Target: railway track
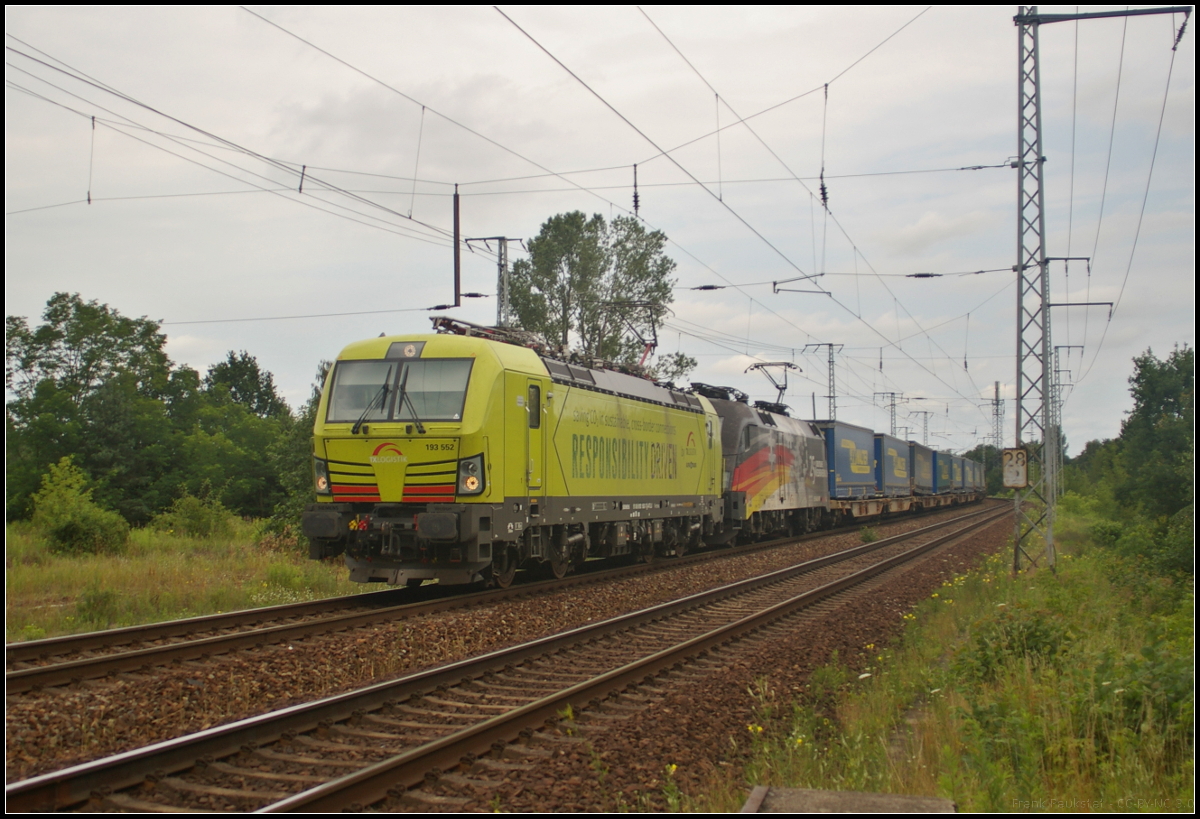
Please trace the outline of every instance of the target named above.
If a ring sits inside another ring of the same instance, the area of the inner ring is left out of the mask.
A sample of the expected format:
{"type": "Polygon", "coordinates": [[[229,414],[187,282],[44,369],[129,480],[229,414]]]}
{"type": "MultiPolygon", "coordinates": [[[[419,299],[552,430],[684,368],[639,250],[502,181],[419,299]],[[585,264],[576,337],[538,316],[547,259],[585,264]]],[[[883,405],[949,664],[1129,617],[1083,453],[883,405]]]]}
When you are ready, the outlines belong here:
{"type": "Polygon", "coordinates": [[[453,610],[494,604],[516,597],[550,592],[684,565],[717,557],[735,556],[792,542],[829,537],[842,529],[695,554],[656,564],[641,564],[584,573],[556,581],[526,582],[507,589],[450,595],[432,586],[415,589],[391,589],[379,592],[244,611],[6,645],[6,692],[11,695],[131,672],[148,672],[154,668],[292,641],[318,635],[453,610]]]}
{"type": "Polygon", "coordinates": [[[800,610],[862,586],[876,576],[1005,515],[1009,509],[976,512],[965,525],[929,527],[649,609],[346,694],[287,709],[10,785],[5,792],[8,810],[44,810],[83,805],[87,809],[150,810],[194,809],[319,811],[370,805],[386,799],[393,808],[404,802],[433,805],[439,797],[409,790],[425,782],[471,782],[506,768],[532,765],[543,752],[524,743],[541,725],[565,712],[598,704],[732,640],[741,640],[800,610]]]}

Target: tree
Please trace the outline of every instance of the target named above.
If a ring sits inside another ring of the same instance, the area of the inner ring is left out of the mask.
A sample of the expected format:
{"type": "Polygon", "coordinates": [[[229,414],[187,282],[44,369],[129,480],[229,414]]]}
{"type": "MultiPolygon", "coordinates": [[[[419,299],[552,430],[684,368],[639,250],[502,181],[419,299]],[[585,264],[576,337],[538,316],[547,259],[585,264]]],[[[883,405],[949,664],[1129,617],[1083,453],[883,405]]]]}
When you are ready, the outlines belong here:
{"type": "MultiPolygon", "coordinates": [[[[666,236],[658,231],[648,232],[637,218],[621,216],[608,223],[599,214],[588,218],[580,211],[553,216],[543,224],[538,236],[528,243],[530,257],[514,264],[509,289],[517,319],[523,328],[543,335],[550,342],[567,350],[573,335],[580,351],[587,356],[629,366],[639,363],[672,301],[674,262],[665,253],[666,236]]],[[[693,359],[676,354],[660,364],[660,374],[677,378],[696,366],[693,359]]]]}
{"type": "Polygon", "coordinates": [[[543,224],[538,236],[528,241],[529,259],[515,262],[510,278],[510,296],[518,321],[523,328],[541,334],[550,342],[567,348],[570,330],[578,332],[584,303],[592,299],[596,286],[608,264],[606,249],[607,228],[602,217],[596,214],[589,221],[581,211],[553,216],[543,224]]]}
{"type": "Polygon", "coordinates": [[[1117,489],[1117,500],[1141,507],[1150,516],[1171,516],[1192,502],[1192,483],[1190,479],[1190,466],[1194,458],[1194,404],[1195,350],[1186,346],[1177,348],[1163,360],[1156,358],[1151,350],[1134,359],[1135,371],[1129,380],[1135,407],[1122,425],[1121,440],[1125,474],[1117,489]]]}
{"type": "Polygon", "coordinates": [[[32,512],[31,500],[48,468],[68,455],[87,476],[96,502],[138,525],[147,522],[183,492],[199,495],[206,486],[238,514],[265,516],[281,501],[283,491],[269,451],[294,422],[286,404],[276,395],[272,374],[261,369],[251,354],[230,352],[226,361],[213,365],[203,383],[195,370],[171,365],[157,321],[127,318],[106,305],[59,292],[49,300],[40,326],[32,329],[24,317],[6,317],[6,479],[6,517],[25,518],[32,512]]]}
{"type": "Polygon", "coordinates": [[[314,489],[313,478],[313,433],[322,390],[333,361],[324,360],[319,363],[309,400],[298,411],[296,415],[285,419],[283,432],[269,450],[270,462],[283,490],[282,500],[276,505],[271,520],[271,526],[277,533],[287,529],[299,534],[301,515],[306,504],[312,502],[314,489]]]}
{"type": "Polygon", "coordinates": [[[30,398],[39,384],[49,380],[77,404],[118,373],[131,376],[138,392],[156,396],[169,378],[170,362],[164,350],[166,337],[159,332],[159,324],[146,318],[130,319],[95,301],[84,302],[78,294],[56,293],[48,302],[43,315],[44,324],[32,331],[23,317],[6,316],[6,388],[21,398],[30,398]]]}
{"type": "MultiPolygon", "coordinates": [[[[166,410],[160,399],[171,392],[171,366],[158,323],[146,318],[131,319],[96,301],[83,301],[78,294],[57,293],[48,301],[41,326],[30,328],[25,318],[6,316],[6,389],[14,398],[6,402],[7,462],[6,513],[9,518],[26,516],[31,511],[29,502],[48,466],[67,456],[75,456],[79,465],[97,479],[96,492],[106,503],[126,513],[132,511],[112,496],[111,485],[102,475],[122,482],[118,492],[126,497],[149,485],[142,481],[135,487],[123,482],[131,472],[141,474],[142,468],[116,465],[111,446],[115,437],[138,435],[132,426],[144,427],[152,416],[162,417],[166,410]]],[[[124,445],[121,453],[138,459],[145,453],[124,445]]]]}
{"type": "Polygon", "coordinates": [[[237,353],[230,350],[225,361],[211,366],[204,380],[204,389],[213,395],[225,390],[231,399],[261,418],[280,417],[290,413],[288,406],[277,394],[271,373],[261,370],[255,357],[244,351],[237,353]]]}

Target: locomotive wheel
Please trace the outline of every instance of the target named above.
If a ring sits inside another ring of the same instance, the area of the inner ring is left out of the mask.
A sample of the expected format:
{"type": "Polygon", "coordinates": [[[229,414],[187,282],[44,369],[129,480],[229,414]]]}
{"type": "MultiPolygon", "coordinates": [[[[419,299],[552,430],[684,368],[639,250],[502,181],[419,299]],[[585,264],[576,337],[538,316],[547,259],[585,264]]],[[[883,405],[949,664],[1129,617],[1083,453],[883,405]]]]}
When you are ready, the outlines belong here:
{"type": "Polygon", "coordinates": [[[491,570],[494,585],[502,589],[509,588],[514,580],[519,560],[516,549],[510,546],[502,546],[493,561],[491,570]]]}
{"type": "Polygon", "coordinates": [[[570,568],[570,563],[569,556],[561,551],[556,547],[552,547],[547,561],[550,571],[554,579],[562,579],[568,572],[570,568]]]}

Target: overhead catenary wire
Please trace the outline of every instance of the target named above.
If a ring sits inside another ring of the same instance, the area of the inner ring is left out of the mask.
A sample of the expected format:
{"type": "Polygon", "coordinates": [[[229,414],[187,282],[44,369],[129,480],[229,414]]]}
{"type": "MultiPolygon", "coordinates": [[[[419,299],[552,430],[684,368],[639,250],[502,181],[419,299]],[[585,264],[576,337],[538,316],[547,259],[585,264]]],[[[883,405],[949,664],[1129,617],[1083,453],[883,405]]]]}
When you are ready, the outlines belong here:
{"type": "MultiPolygon", "coordinates": [[[[34,49],[60,65],[55,65],[22,52],[10,46],[6,46],[6,50],[51,70],[69,77],[76,81],[113,95],[119,99],[183,126],[212,140],[293,176],[299,175],[294,165],[284,163],[247,148],[166,113],[80,71],[61,60],[53,57],[38,49],[34,49]]],[[[323,187],[344,194],[369,206],[381,209],[395,216],[407,219],[404,215],[329,184],[322,182],[323,187]]],[[[70,94],[41,77],[37,77],[13,65],[15,69],[70,94]]],[[[412,219],[426,228],[449,235],[448,231],[412,219]]],[[[238,168],[243,171],[265,179],[262,175],[238,168]]],[[[169,135],[155,132],[167,139],[173,139],[169,135]]],[[[91,101],[87,102],[104,110],[108,110],[91,101]]],[[[24,43],[11,35],[5,35],[16,41],[24,43]]],[[[128,118],[110,111],[124,120],[128,118]]],[[[76,98],[83,99],[73,94],[76,98]]]]}
{"type": "Polygon", "coordinates": [[[367,315],[418,312],[429,312],[433,308],[424,307],[420,308],[404,308],[312,314],[279,316],[240,317],[234,318],[198,320],[166,321],[159,322],[161,326],[172,326],[210,324],[271,321],[354,316],[367,315]]]}
{"type": "MultiPolygon", "coordinates": [[[[662,151],[661,147],[648,135],[632,122],[528,32],[500,9],[494,6],[495,10],[540,50],[588,91],[603,105],[657,150],[662,151]]],[[[725,202],[709,187],[700,185],[708,193],[732,215],[779,256],[789,266],[803,274],[804,272],[798,265],[731,206],[725,202]]],[[[699,179],[673,157],[664,152],[663,155],[696,184],[701,184],[699,179]]]]}
{"type": "MultiPolygon", "coordinates": [[[[250,176],[258,178],[276,187],[264,188],[259,184],[213,167],[149,141],[125,132],[117,122],[103,123],[108,127],[132,139],[237,181],[286,198],[290,201],[340,216],[364,224],[362,218],[385,222],[389,231],[409,236],[406,228],[338,203],[325,201],[325,205],[349,211],[362,219],[347,217],[317,206],[306,199],[287,196],[276,188],[281,184],[277,180],[217,157],[190,144],[185,146],[174,136],[144,126],[91,100],[80,96],[8,62],[10,67],[36,80],[130,123],[134,127],[154,134],[250,176]]],[[[295,168],[226,140],[142,103],[104,83],[75,71],[70,66],[37,49],[33,49],[66,67],[60,68],[6,45],[6,50],[94,88],[102,91],[204,135],[225,147],[263,162],[270,167],[298,176],[295,168]]],[[[446,238],[452,236],[450,231],[405,216],[397,211],[310,176],[309,181],[338,194],[344,195],[355,201],[411,222],[446,238]]],[[[90,115],[6,80],[7,85],[56,105],[85,118],[90,115]]],[[[429,237],[413,234],[412,238],[428,241],[429,237]]]]}
{"type": "MultiPolygon", "coordinates": [[[[1121,303],[1130,275],[1144,218],[1160,142],[1178,44],[1177,39],[1176,47],[1172,48],[1163,93],[1147,177],[1134,236],[1120,289],[1091,360],[1086,368],[1074,382],[1075,386],[1080,384],[1092,370],[1098,358],[1114,316],[1121,303]]],[[[1178,36],[1182,37],[1182,27],[1178,36]]]]}
{"type": "MultiPolygon", "coordinates": [[[[624,213],[630,213],[627,209],[580,185],[532,159],[461,123],[429,106],[425,106],[434,114],[520,159],[544,172],[557,176],[575,187],[582,192],[588,193],[624,213]]],[[[425,105],[407,94],[362,70],[352,64],[278,24],[243,6],[241,8],[264,22],[382,87],[417,105],[425,105]]],[[[670,244],[678,249],[691,259],[723,280],[732,284],[729,279],[702,260],[676,240],[669,239],[670,244]]],[[[789,320],[788,323],[807,336],[807,332],[789,320]]],[[[773,309],[763,306],[774,315],[778,315],[773,309]]]]}
{"type": "MultiPolygon", "coordinates": [[[[573,77],[582,84],[595,96],[615,113],[624,121],[632,127],[649,142],[651,140],[647,137],[631,123],[627,119],[620,115],[620,113],[602,98],[576,75],[572,72],[556,58],[543,46],[539,43],[530,35],[518,26],[519,31],[520,30],[544,52],[549,56],[573,77]]],[[[766,142],[752,127],[747,124],[746,128],[772,157],[804,188],[811,198],[813,196],[813,192],[801,181],[799,177],[790,167],[766,142]]],[[[678,47],[674,45],[666,35],[649,17],[643,10],[642,13],[668,42],[671,46],[684,60],[692,70],[695,73],[699,76],[701,80],[708,88],[716,93],[716,89],[708,80],[704,78],[691,62],[684,56],[678,47]]],[[[874,333],[886,341],[891,345],[893,343],[871,323],[866,321],[860,314],[850,308],[835,297],[833,297],[834,302],[856,318],[860,322],[866,326],[874,333]]],[[[861,254],[861,250],[859,250],[845,229],[831,212],[828,207],[827,201],[823,199],[822,203],[824,215],[823,218],[827,219],[832,218],[842,234],[860,256],[861,254]]],[[[937,373],[922,366],[928,373],[957,392],[957,387],[952,385],[948,384],[936,374],[937,373]]],[[[928,7],[919,14],[903,26],[895,33],[897,33],[926,12],[931,7],[928,7]]],[[[894,302],[899,306],[899,300],[886,284],[883,284],[885,288],[892,297],[894,302]]],[[[686,173],[691,176],[678,162],[673,159],[673,157],[667,156],[669,160],[686,173]]],[[[905,307],[905,311],[908,315],[919,327],[920,325],[910,311],[905,307]]],[[[863,259],[869,268],[874,272],[874,268],[866,258],[864,254],[863,259]]],[[[726,104],[734,114],[735,116],[739,116],[736,111],[729,104],[726,100],[726,104]]],[[[968,373],[968,379],[972,381],[972,386],[975,387],[976,392],[978,392],[978,387],[973,382],[968,373]]],[[[844,71],[833,79],[835,80],[846,72],[844,71]]],[[[796,268],[799,272],[799,267],[792,263],[792,266],[796,268]]],[[[828,83],[821,87],[827,90],[828,83]]],[[[510,22],[514,22],[506,15],[504,15],[510,22]]],[[[952,359],[947,352],[947,359],[952,359]]],[[[824,289],[818,286],[819,291],[824,289]]],[[[512,25],[516,26],[515,21],[512,25]]],[[[941,347],[942,346],[938,345],[940,351],[941,347]]],[[[931,343],[936,343],[931,340],[930,338],[931,343]]],[[[746,120],[742,120],[743,124],[746,120]]],[[[652,140],[650,144],[654,144],[652,140]]],[[[824,250],[823,248],[822,254],[824,254],[824,250]]],[[[832,293],[828,294],[832,297],[832,293]]],[[[503,12],[499,12],[501,13],[503,16],[503,12]]],[[[755,231],[755,232],[757,236],[757,231],[755,231]]],[[[946,352],[943,349],[942,352],[946,352]]]]}
{"type": "MultiPolygon", "coordinates": [[[[392,224],[376,216],[359,212],[345,206],[334,203],[325,203],[363,218],[358,218],[317,205],[311,198],[299,199],[289,195],[293,190],[289,187],[267,187],[191,158],[127,132],[114,123],[97,122],[124,136],[212,172],[252,187],[247,193],[267,193],[286,198],[295,203],[368,227],[382,230],[406,237],[443,246],[450,246],[444,240],[416,233],[405,226],[392,224]]],[[[6,213],[8,215],[84,203],[86,199],[20,210],[6,213]]],[[[115,201],[145,198],[165,198],[173,195],[165,195],[94,198],[93,201],[115,201]]],[[[275,182],[269,178],[234,165],[237,170],[258,177],[266,182],[275,182]]],[[[87,114],[53,101],[49,101],[86,119],[87,114]]],[[[28,92],[32,96],[44,98],[34,92],[28,92]]],[[[198,152],[212,159],[216,158],[203,152],[198,152]]],[[[183,196],[206,195],[201,194],[182,194],[183,196]]],[[[15,86],[18,90],[27,91],[19,86],[15,86]]],[[[141,129],[155,133],[152,129],[141,129]]]]}
{"type": "MultiPolygon", "coordinates": [[[[831,83],[839,79],[868,58],[883,46],[906,29],[934,6],[927,6],[921,11],[847,66],[827,82],[831,83]]],[[[735,114],[735,121],[723,126],[721,131],[747,123],[751,120],[790,104],[817,92],[823,89],[823,84],[766,107],[744,118],[735,114]]],[[[640,162],[643,164],[666,154],[675,152],[705,139],[712,137],[715,133],[709,133],[694,138],[678,145],[663,153],[657,154],[640,162]]]]}
{"type": "MultiPolygon", "coordinates": [[[[772,312],[774,313],[774,311],[769,311],[772,312]]],[[[778,315],[778,313],[775,314],[778,315]]],[[[698,262],[698,259],[697,260],[698,262]]],[[[707,268],[707,265],[706,266],[707,268]]]]}
{"type": "MultiPolygon", "coordinates": [[[[1124,62],[1126,37],[1128,26],[1128,17],[1122,17],[1122,33],[1115,88],[1104,176],[1099,206],[1099,211],[1091,256],[1092,264],[1095,264],[1103,223],[1113,146],[1115,138],[1116,124],[1124,62]]],[[[1089,323],[1086,310],[1084,318],[1083,343],[1086,347],[1089,323]]],[[[1091,274],[1088,275],[1088,290],[1084,301],[1090,301],[1091,274]]]]}
{"type": "MultiPolygon", "coordinates": [[[[727,182],[731,180],[725,179],[721,179],[722,183],[729,183],[727,182]]],[[[757,306],[756,308],[756,317],[761,315],[761,313],[757,313],[757,306]]],[[[435,143],[432,142],[432,130],[431,133],[431,145],[435,143]]],[[[728,142],[726,144],[726,148],[732,143],[728,142]]],[[[308,188],[307,183],[305,189],[307,193],[308,188]]],[[[900,291],[905,293],[907,299],[911,297],[907,297],[907,293],[903,291],[900,291]]],[[[857,248],[856,250],[856,263],[857,261],[857,248]]],[[[857,312],[862,313],[862,310],[859,309],[857,312]]],[[[801,318],[803,319],[799,319],[799,321],[805,321],[805,319],[801,318]]],[[[414,173],[414,177],[419,174],[414,173]]],[[[915,347],[913,352],[917,352],[915,347]]],[[[880,274],[883,275],[891,275],[889,274],[880,274]]],[[[722,119],[724,119],[724,115],[722,115],[722,119]]],[[[337,181],[344,181],[342,180],[334,180],[337,181]]],[[[706,124],[707,126],[707,121],[706,124]]],[[[410,144],[409,147],[410,149],[410,144]]],[[[391,201],[394,202],[396,201],[391,201]]]]}
{"type": "MultiPolygon", "coordinates": [[[[684,253],[706,269],[707,269],[711,272],[717,272],[709,265],[701,260],[693,254],[686,248],[685,248],[675,241],[671,241],[672,245],[678,248],[684,253]]],[[[105,85],[103,82],[96,80],[92,78],[87,78],[88,84],[92,85],[98,88],[102,88],[104,90],[108,90],[113,93],[122,98],[127,98],[119,92],[109,86],[105,85]]],[[[236,146],[234,143],[227,141],[222,141],[225,143],[219,147],[223,147],[231,149],[239,150],[244,153],[249,153],[257,157],[261,156],[253,152],[249,152],[244,149],[240,149],[240,146],[236,146]]],[[[53,69],[69,75],[70,76],[76,76],[69,71],[64,71],[53,66],[50,66],[43,61],[37,60],[36,62],[42,63],[44,65],[53,69]]],[[[161,134],[161,132],[155,131],[152,129],[146,129],[138,123],[136,127],[142,128],[151,132],[157,134],[161,135],[168,139],[172,139],[169,135],[161,134]]],[[[180,157],[188,161],[201,166],[207,168],[209,167],[192,159],[184,157],[180,157]]],[[[292,199],[292,201],[299,201],[300,203],[310,207],[316,207],[312,203],[302,200],[292,199]]],[[[540,169],[546,171],[550,170],[531,160],[525,160],[530,162],[540,169]]],[[[407,99],[412,99],[395,89],[391,89],[391,87],[384,84],[380,83],[399,94],[407,99]]],[[[170,151],[166,149],[161,146],[155,146],[151,143],[147,143],[159,149],[173,154],[174,152],[170,151]]],[[[333,55],[329,55],[338,61],[352,68],[354,67],[349,65],[349,64],[339,58],[333,57],[333,55]]],[[[586,192],[591,193],[586,187],[579,185],[575,186],[580,190],[586,192]]],[[[230,174],[218,170],[217,172],[222,174],[231,178],[238,179],[235,177],[230,174]]],[[[274,162],[281,167],[288,168],[287,165],[276,160],[274,162]]],[[[183,121],[175,120],[186,127],[192,127],[185,123],[181,122],[183,121]]],[[[316,46],[312,46],[323,53],[329,54],[328,53],[316,46]]],[[[297,38],[311,46],[312,44],[307,42],[303,40],[303,38],[296,37],[297,38]]],[[[200,133],[206,133],[201,129],[193,129],[200,133]]],[[[443,229],[439,230],[444,234],[448,234],[449,232],[443,229]]],[[[61,107],[66,107],[61,105],[61,103],[56,103],[58,102],[50,101],[61,107]]],[[[128,118],[121,115],[115,115],[120,117],[123,119],[128,120],[128,118]]],[[[27,92],[34,96],[40,96],[33,92],[27,92]]],[[[130,100],[136,104],[141,105],[141,104],[130,98],[130,100]]],[[[609,201],[602,198],[596,194],[592,194],[605,201],[609,201]]],[[[521,156],[515,152],[509,151],[519,157],[521,156]]],[[[276,24],[272,23],[277,28],[283,29],[276,24]]],[[[294,167],[289,169],[294,173],[295,171],[294,167]]],[[[403,215],[393,211],[391,212],[401,216],[403,215]]],[[[55,59],[56,62],[62,62],[52,57],[49,59],[55,59]]],[[[71,96],[74,96],[79,99],[78,95],[71,94],[71,96]]],[[[331,186],[333,189],[337,190],[337,186],[331,186]]],[[[359,221],[349,217],[343,217],[346,218],[351,218],[352,221],[359,221]]],[[[243,171],[247,170],[239,167],[238,169],[243,171]]],[[[132,137],[132,135],[126,134],[132,138],[136,139],[136,137],[132,137]]],[[[363,72],[359,71],[359,73],[363,73],[364,75],[370,77],[367,75],[363,72]]],[[[141,106],[146,108],[150,109],[149,106],[141,106]]],[[[320,208],[316,208],[319,210],[324,210],[326,209],[320,208]]],[[[9,50],[15,51],[15,49],[11,49],[9,46],[9,50]]],[[[290,188],[286,188],[284,189],[290,191],[290,188]]],[[[719,273],[717,275],[724,279],[719,273]]],[[[94,104],[96,103],[91,103],[88,100],[89,104],[94,104]]],[[[71,66],[67,66],[68,70],[71,66]]],[[[69,94],[72,92],[64,92],[69,94]]],[[[267,188],[262,190],[267,190],[270,192],[267,188]]],[[[622,208],[623,212],[626,209],[622,208]]],[[[255,16],[261,16],[256,14],[255,14],[255,16]]],[[[66,65],[65,62],[61,64],[66,65]]],[[[74,110],[69,108],[68,108],[68,110],[74,110]]],[[[372,218],[378,218],[376,217],[369,217],[372,218]]],[[[769,311],[772,312],[774,315],[774,311],[769,311]]],[[[39,51],[39,53],[45,53],[39,51]]],[[[359,69],[353,69],[357,71],[359,69]]],[[[40,80],[44,82],[46,80],[40,80]]],[[[75,113],[81,113],[76,111],[75,113]]],[[[144,141],[143,139],[138,141],[144,141]]],[[[214,158],[211,155],[210,158],[214,158]]],[[[209,168],[211,170],[217,170],[213,169],[209,168]]],[[[415,222],[418,220],[412,220],[415,222]]],[[[245,181],[243,180],[237,180],[240,181],[245,181]]],[[[336,215],[341,215],[339,214],[333,214],[336,215]]],[[[285,32],[290,34],[290,32],[285,32]]],[[[290,35],[295,37],[295,35],[290,35]]],[[[23,73],[28,73],[27,71],[23,73]]],[[[97,106],[102,108],[102,106],[97,106]]],[[[107,110],[106,108],[102,110],[107,110]]],[[[800,327],[796,329],[801,329],[800,327]]],[[[38,78],[39,80],[42,78],[38,78]]],[[[725,279],[727,281],[729,279],[725,279]]],[[[208,156],[207,154],[204,155],[208,156]]],[[[265,177],[262,178],[266,179],[265,177]]],[[[269,22],[271,21],[266,21],[269,22]]],[[[48,56],[50,55],[45,55],[48,56]]],[[[17,69],[20,70],[22,69],[17,69]]],[[[472,129],[467,129],[470,130],[472,129]]],[[[215,138],[217,137],[212,137],[215,138]]],[[[520,157],[523,158],[525,157],[520,157]]]]}

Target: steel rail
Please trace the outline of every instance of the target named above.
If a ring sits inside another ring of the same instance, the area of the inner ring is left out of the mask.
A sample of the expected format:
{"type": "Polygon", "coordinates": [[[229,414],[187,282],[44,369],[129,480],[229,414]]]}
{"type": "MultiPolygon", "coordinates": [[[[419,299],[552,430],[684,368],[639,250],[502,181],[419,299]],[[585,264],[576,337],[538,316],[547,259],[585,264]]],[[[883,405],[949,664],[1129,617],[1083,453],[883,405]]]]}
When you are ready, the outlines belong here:
{"type": "Polygon", "coordinates": [[[487,753],[495,743],[516,741],[521,729],[554,717],[568,707],[577,708],[654,676],[688,658],[742,638],[775,621],[842,592],[1007,515],[1006,509],[982,521],[975,521],[964,527],[842,578],[801,594],[671,647],[471,727],[257,810],[261,813],[334,811],[367,805],[385,798],[392,790],[412,788],[421,783],[430,769],[450,769],[464,760],[487,753]]]}
{"type": "MultiPolygon", "coordinates": [[[[390,605],[384,602],[403,594],[404,590],[393,590],[243,611],[16,644],[6,646],[6,662],[29,661],[56,647],[59,652],[79,651],[137,641],[183,637],[195,632],[253,624],[267,620],[334,612],[329,616],[302,622],[248,629],[231,633],[8,671],[5,675],[7,693],[14,694],[62,685],[189,660],[203,659],[235,651],[300,639],[314,635],[478,605],[488,605],[529,593],[543,593],[662,569],[655,564],[642,564],[577,575],[556,581],[541,581],[503,589],[390,605]],[[335,612],[348,607],[357,609],[343,615],[335,612]]],[[[738,555],[781,545],[829,536],[837,531],[814,533],[747,545],[731,550],[700,553],[662,564],[674,568],[720,556],[738,555]]]]}
{"type": "MultiPolygon", "coordinates": [[[[629,628],[783,579],[872,551],[967,520],[976,521],[945,536],[952,539],[991,521],[976,519],[994,510],[985,510],[813,560],[789,568],[645,609],[630,615],[588,625],[467,660],[463,660],[355,691],[284,709],[22,781],[6,786],[6,806],[9,811],[54,810],[85,802],[93,793],[115,790],[139,784],[151,772],[174,772],[192,767],[200,758],[229,756],[239,750],[275,740],[288,732],[300,733],[318,728],[321,724],[350,718],[357,711],[369,710],[467,678],[476,679],[505,665],[560,651],[566,646],[596,639],[608,631],[629,628]]],[[[1004,516],[1009,510],[1002,506],[992,517],[1004,516]]]]}
{"type": "MultiPolygon", "coordinates": [[[[311,601],[205,615],[147,624],[5,644],[6,667],[16,663],[43,660],[50,657],[156,640],[190,636],[198,632],[258,625],[268,620],[276,620],[339,611],[352,607],[390,607],[394,598],[410,596],[417,590],[403,588],[389,588],[383,590],[311,601]]],[[[491,602],[494,597],[524,590],[536,590],[558,582],[567,585],[591,578],[595,572],[566,578],[562,581],[533,581],[505,590],[492,590],[456,595],[458,600],[491,602]]],[[[837,534],[842,528],[800,536],[804,539],[837,534]]],[[[613,571],[645,570],[645,565],[621,567],[613,571]]],[[[420,591],[426,593],[445,590],[433,585],[421,587],[420,591]]],[[[748,545],[761,547],[773,544],[778,540],[748,545]]]]}
{"type": "Polygon", "coordinates": [[[186,636],[202,631],[258,624],[265,620],[307,615],[340,610],[350,606],[385,605],[384,600],[404,593],[402,589],[389,589],[380,591],[330,598],[302,603],[292,603],[254,609],[220,613],[135,626],[5,644],[6,665],[43,659],[54,656],[154,640],[186,636]]]}

